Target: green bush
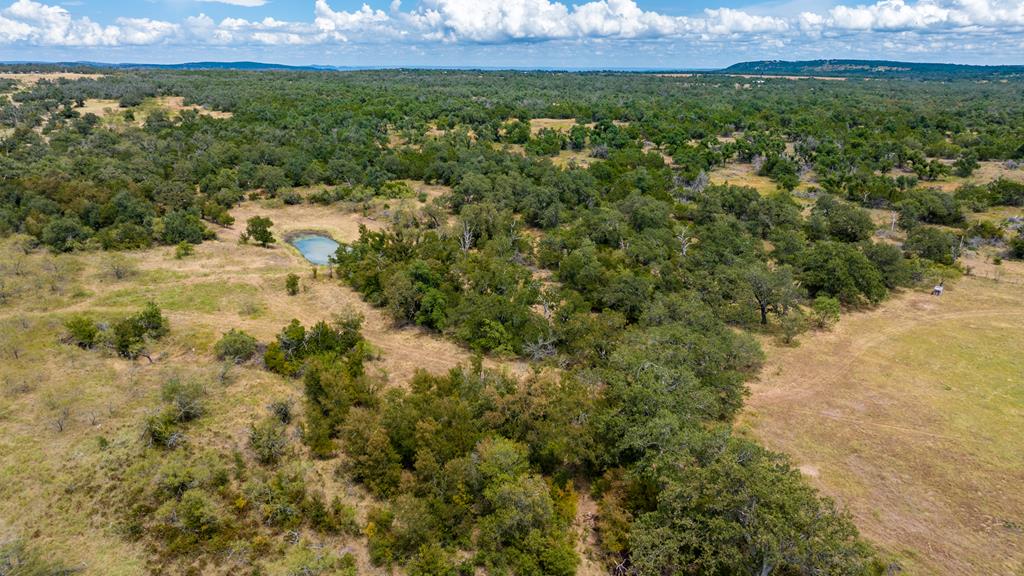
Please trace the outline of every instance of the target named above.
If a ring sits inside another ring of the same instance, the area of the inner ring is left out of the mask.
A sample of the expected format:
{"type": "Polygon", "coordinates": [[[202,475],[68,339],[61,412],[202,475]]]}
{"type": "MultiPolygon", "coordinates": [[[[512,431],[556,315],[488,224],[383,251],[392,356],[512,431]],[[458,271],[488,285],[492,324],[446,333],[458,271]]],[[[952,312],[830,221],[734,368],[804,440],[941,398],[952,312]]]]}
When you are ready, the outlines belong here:
{"type": "Polygon", "coordinates": [[[356,536],[360,534],[360,529],[356,517],[356,512],[354,508],[344,503],[336,495],[329,506],[325,505],[322,497],[318,495],[311,495],[307,501],[304,512],[305,516],[311,527],[318,531],[333,534],[341,534],[351,536],[356,536]]]}
{"type": "Polygon", "coordinates": [[[68,331],[71,341],[79,347],[88,349],[93,347],[96,343],[99,332],[98,327],[94,321],[84,316],[79,315],[68,319],[65,323],[65,327],[68,331]]]}
{"type": "Polygon", "coordinates": [[[194,245],[186,241],[182,241],[177,244],[175,248],[175,259],[182,259],[186,257],[191,256],[195,253],[194,245]]]}
{"type": "Polygon", "coordinates": [[[170,407],[175,421],[179,423],[185,423],[196,419],[203,415],[205,408],[204,404],[205,388],[200,382],[193,380],[184,381],[178,378],[174,378],[164,383],[161,389],[161,397],[170,407]]]}
{"type": "Polygon", "coordinates": [[[1010,240],[1009,244],[1008,257],[1015,259],[1024,260],[1024,231],[1020,235],[1010,240]]]}
{"type": "Polygon", "coordinates": [[[181,445],[184,441],[184,437],[178,425],[177,415],[173,409],[167,407],[158,412],[147,417],[143,426],[143,437],[149,445],[163,448],[172,449],[181,445]]]}
{"type": "Polygon", "coordinates": [[[823,295],[819,295],[814,301],[812,305],[812,313],[811,320],[814,326],[819,329],[829,329],[839,320],[841,312],[840,302],[836,299],[823,295]]]}
{"type": "Polygon", "coordinates": [[[240,237],[240,240],[244,243],[251,240],[265,248],[276,241],[270,229],[274,224],[269,218],[260,216],[255,216],[247,220],[247,227],[240,237]]]}
{"type": "Polygon", "coordinates": [[[904,244],[904,248],[907,252],[940,264],[949,265],[953,264],[956,248],[958,241],[953,235],[940,229],[924,226],[920,226],[911,230],[904,244]]]}
{"type": "Polygon", "coordinates": [[[290,424],[293,418],[293,402],[289,399],[284,400],[278,400],[273,402],[268,406],[268,410],[272,416],[285,425],[290,424]]]}
{"type": "Polygon", "coordinates": [[[215,345],[214,350],[218,359],[223,360],[229,360],[239,364],[247,361],[255,354],[258,344],[255,338],[240,330],[230,329],[215,345]]]}
{"type": "Polygon", "coordinates": [[[109,334],[105,334],[104,338],[119,355],[126,358],[135,358],[144,354],[146,339],[157,340],[169,333],[169,323],[155,303],[150,302],[139,313],[120,320],[114,323],[109,334]]]}
{"type": "Polygon", "coordinates": [[[253,451],[257,461],[265,465],[275,464],[286,454],[289,442],[285,425],[273,417],[267,417],[250,427],[249,440],[249,446],[253,451]]]}
{"type": "Polygon", "coordinates": [[[293,273],[289,273],[286,278],[285,284],[287,293],[292,296],[297,295],[299,291],[299,276],[293,273]]]}
{"type": "Polygon", "coordinates": [[[28,544],[23,540],[16,539],[0,541],[0,575],[7,576],[68,576],[78,573],[79,569],[69,567],[54,559],[52,554],[44,553],[28,544]]]}

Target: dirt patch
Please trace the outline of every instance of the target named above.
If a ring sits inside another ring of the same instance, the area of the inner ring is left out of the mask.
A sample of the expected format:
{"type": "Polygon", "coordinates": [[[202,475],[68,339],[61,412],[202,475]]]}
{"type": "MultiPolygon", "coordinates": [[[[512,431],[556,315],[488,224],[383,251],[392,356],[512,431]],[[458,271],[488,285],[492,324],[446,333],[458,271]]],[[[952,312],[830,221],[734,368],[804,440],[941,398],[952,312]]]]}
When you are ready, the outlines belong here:
{"type": "Polygon", "coordinates": [[[740,421],[768,446],[789,454],[812,482],[851,511],[864,535],[898,558],[908,574],[1017,574],[1024,566],[1024,494],[1009,487],[1024,485],[1024,446],[1018,440],[1024,418],[1024,336],[1018,328],[1024,319],[1024,289],[1015,285],[968,277],[953,285],[941,299],[917,292],[899,296],[873,311],[846,315],[833,332],[805,335],[799,348],[779,348],[768,342],[768,361],[759,380],[751,384],[751,395],[740,421]]]}
{"type": "Polygon", "coordinates": [[[61,79],[71,80],[88,79],[94,79],[104,77],[100,74],[89,74],[64,72],[58,73],[0,73],[0,78],[15,80],[25,88],[30,88],[42,80],[53,81],[61,79]]]}
{"type": "MultiPolygon", "coordinates": [[[[577,124],[577,120],[574,118],[561,119],[549,118],[536,118],[530,120],[531,135],[537,135],[543,129],[550,129],[565,133],[569,132],[573,126],[577,124]]],[[[589,128],[593,128],[595,125],[593,122],[584,124],[589,128]]]]}
{"type": "Polygon", "coordinates": [[[180,116],[180,113],[185,110],[192,110],[199,114],[219,119],[228,119],[233,117],[233,113],[229,112],[210,110],[200,105],[195,104],[189,105],[184,105],[184,98],[179,96],[164,96],[155,99],[155,105],[164,109],[170,112],[172,117],[180,116]]]}
{"type": "MultiPolygon", "coordinates": [[[[947,176],[935,181],[919,181],[918,187],[936,189],[950,193],[954,192],[963,185],[983,185],[1002,178],[1019,182],[1024,182],[1024,169],[1008,169],[1003,162],[995,161],[982,161],[972,175],[966,178],[953,175],[947,176]]],[[[912,171],[895,168],[887,174],[892,177],[914,175],[912,171]]],[[[942,160],[946,164],[952,166],[952,161],[942,160]]]]}
{"type": "Polygon", "coordinates": [[[122,113],[127,109],[121,109],[118,100],[108,99],[86,99],[81,107],[76,108],[80,115],[93,114],[101,118],[107,118],[122,113]]]}

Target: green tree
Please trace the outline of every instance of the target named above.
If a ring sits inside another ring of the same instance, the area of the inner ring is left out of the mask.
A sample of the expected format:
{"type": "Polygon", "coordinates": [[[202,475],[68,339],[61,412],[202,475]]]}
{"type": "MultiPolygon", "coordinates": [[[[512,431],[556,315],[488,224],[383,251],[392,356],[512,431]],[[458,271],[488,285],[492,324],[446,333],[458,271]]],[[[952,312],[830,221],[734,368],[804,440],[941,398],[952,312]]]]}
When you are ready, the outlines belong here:
{"type": "Polygon", "coordinates": [[[958,157],[953,166],[954,173],[958,176],[965,178],[971,176],[980,166],[977,159],[977,155],[972,151],[968,151],[963,153],[958,157]]]}
{"type": "Polygon", "coordinates": [[[870,552],[858,539],[856,528],[847,516],[838,512],[831,501],[820,498],[782,457],[769,453],[746,441],[730,439],[720,454],[709,464],[678,467],[679,473],[663,480],[665,488],[657,495],[657,509],[638,518],[630,535],[632,562],[640,576],[660,576],[666,574],[806,574],[815,573],[852,576],[867,573],[871,560],[870,552]]]}
{"type": "Polygon", "coordinates": [[[270,230],[273,224],[270,218],[261,216],[255,216],[247,220],[247,226],[245,231],[241,237],[243,241],[247,241],[251,240],[259,244],[260,246],[265,248],[277,241],[270,230]]]}
{"type": "Polygon", "coordinates": [[[848,304],[856,304],[864,300],[871,303],[876,303],[882,300],[887,293],[881,274],[862,252],[852,245],[830,241],[823,241],[815,244],[802,254],[800,261],[800,278],[803,285],[812,296],[823,294],[836,297],[842,302],[848,304]]]}
{"type": "Polygon", "coordinates": [[[162,232],[160,238],[162,243],[168,245],[175,245],[183,242],[191,244],[200,244],[206,238],[207,230],[199,217],[192,213],[183,211],[175,211],[166,215],[162,220],[162,232]]]}
{"type": "Polygon", "coordinates": [[[761,265],[753,265],[746,271],[746,279],[754,299],[758,306],[760,313],[760,321],[763,326],[768,324],[768,313],[772,312],[781,317],[787,314],[791,308],[798,304],[800,297],[799,288],[795,282],[792,269],[784,266],[773,270],[761,265]]]}

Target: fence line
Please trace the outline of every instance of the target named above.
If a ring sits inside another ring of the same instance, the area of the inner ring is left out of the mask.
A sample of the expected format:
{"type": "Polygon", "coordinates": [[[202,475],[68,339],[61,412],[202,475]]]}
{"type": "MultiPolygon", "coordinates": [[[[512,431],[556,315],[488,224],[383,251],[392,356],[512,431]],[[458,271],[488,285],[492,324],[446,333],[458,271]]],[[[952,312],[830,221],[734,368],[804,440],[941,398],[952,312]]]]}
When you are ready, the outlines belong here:
{"type": "Polygon", "coordinates": [[[1024,277],[1016,274],[983,273],[981,272],[973,271],[967,276],[987,279],[999,283],[1006,283],[1016,285],[1024,285],[1024,277]]]}

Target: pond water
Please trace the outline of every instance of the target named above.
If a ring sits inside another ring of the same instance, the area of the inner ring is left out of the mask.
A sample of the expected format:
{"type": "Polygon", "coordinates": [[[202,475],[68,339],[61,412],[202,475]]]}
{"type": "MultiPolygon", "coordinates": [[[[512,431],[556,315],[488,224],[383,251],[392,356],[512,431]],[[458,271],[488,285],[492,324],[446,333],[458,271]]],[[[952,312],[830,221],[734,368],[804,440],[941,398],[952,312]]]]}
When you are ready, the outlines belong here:
{"type": "Polygon", "coordinates": [[[334,240],[327,236],[316,234],[304,234],[290,238],[289,243],[298,249],[309,262],[318,265],[325,265],[329,264],[329,258],[334,255],[340,245],[334,240]]]}

